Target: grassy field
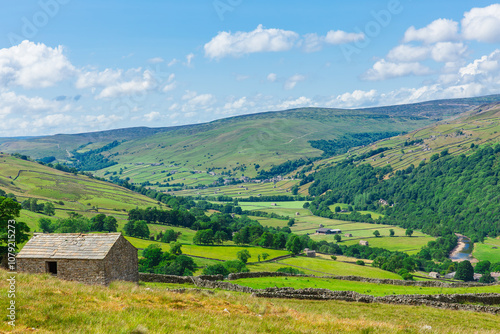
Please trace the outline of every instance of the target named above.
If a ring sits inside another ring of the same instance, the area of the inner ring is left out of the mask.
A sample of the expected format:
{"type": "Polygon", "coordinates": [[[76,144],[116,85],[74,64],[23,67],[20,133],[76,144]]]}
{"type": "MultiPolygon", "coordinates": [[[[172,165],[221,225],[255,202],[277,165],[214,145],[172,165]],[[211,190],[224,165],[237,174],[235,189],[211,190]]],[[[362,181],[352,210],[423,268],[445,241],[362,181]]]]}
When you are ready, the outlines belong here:
{"type": "MultiPolygon", "coordinates": [[[[189,244],[181,246],[183,254],[204,257],[212,259],[227,260],[232,260],[237,259],[237,252],[245,249],[249,251],[252,257],[248,261],[249,263],[258,261],[257,255],[264,253],[269,254],[269,259],[290,254],[286,251],[262,248],[263,247],[245,246],[224,245],[220,246],[215,245],[213,246],[204,246],[189,244]]],[[[171,248],[169,244],[129,237],[126,237],[134,246],[140,249],[143,249],[147,247],[151,244],[158,244],[163,250],[167,251],[171,248]]]]}
{"type": "MultiPolygon", "coordinates": [[[[32,162],[23,160],[4,154],[0,154],[0,188],[7,193],[13,193],[20,202],[29,198],[36,198],[39,203],[52,202],[56,210],[55,218],[66,218],[69,211],[74,211],[88,217],[101,213],[115,216],[120,224],[124,224],[127,210],[137,207],[157,206],[157,201],[110,183],[96,180],[82,175],[75,175],[63,172],[32,162]]],[[[48,217],[38,213],[22,210],[20,220],[26,222],[32,231],[37,230],[39,217],[48,217]]]]}
{"type": "MultiPolygon", "coordinates": [[[[214,294],[202,293],[174,293],[157,286],[115,282],[110,287],[92,286],[71,282],[61,281],[48,275],[36,275],[18,274],[16,322],[16,328],[9,327],[4,314],[0,327],[0,331],[4,333],[112,333],[120,334],[131,333],[226,333],[230,332],[249,333],[382,333],[422,333],[424,326],[430,326],[433,333],[451,333],[455,334],[476,333],[497,333],[500,326],[500,318],[495,315],[480,313],[443,310],[420,306],[409,306],[355,303],[336,301],[280,300],[268,299],[257,299],[248,295],[223,291],[214,294]]],[[[7,295],[7,271],[0,270],[0,294],[7,295]]],[[[0,298],[0,308],[6,310],[9,298],[0,298]]]]}
{"type": "Polygon", "coordinates": [[[452,294],[475,293],[500,293],[500,285],[480,287],[456,288],[443,288],[429,287],[407,286],[402,286],[350,281],[312,277],[263,277],[261,278],[250,278],[231,281],[233,283],[257,289],[264,289],[268,287],[291,287],[296,289],[311,288],[322,288],[337,291],[353,291],[364,294],[376,296],[380,296],[406,294],[452,294]]]}
{"type": "Polygon", "coordinates": [[[483,261],[487,260],[493,263],[500,262],[500,238],[492,239],[494,238],[486,238],[484,243],[474,243],[473,257],[479,260],[479,261],[483,261]]]}
{"type": "Polygon", "coordinates": [[[288,258],[283,260],[279,260],[278,263],[284,266],[293,266],[298,268],[301,270],[310,271],[309,273],[319,276],[326,275],[338,275],[343,276],[350,275],[367,277],[372,278],[402,279],[397,274],[379,269],[368,265],[362,266],[354,264],[331,260],[322,258],[295,257],[293,258],[288,258]]]}
{"type": "MultiPolygon", "coordinates": [[[[359,243],[359,239],[368,240],[371,246],[384,248],[393,251],[402,251],[412,254],[416,253],[430,241],[436,240],[433,237],[426,235],[419,231],[414,231],[413,237],[406,237],[405,232],[406,230],[397,226],[363,223],[330,219],[311,215],[309,210],[301,208],[305,202],[301,201],[293,201],[289,202],[239,202],[244,210],[255,210],[287,216],[295,219],[296,223],[291,228],[293,233],[300,234],[309,234],[310,238],[316,241],[325,240],[329,242],[335,242],[334,235],[314,234],[321,224],[326,228],[341,229],[342,242],[348,245],[359,243]],[[376,230],[380,231],[381,237],[375,239],[373,233],[376,230]],[[395,233],[395,237],[389,238],[389,229],[393,229],[395,233]],[[352,237],[345,237],[345,234],[352,234],[352,237]],[[298,211],[299,215],[295,215],[298,211]]],[[[263,226],[280,227],[286,226],[287,221],[283,220],[255,217],[263,226]]],[[[347,208],[347,204],[334,204],[343,208],[347,208]]]]}

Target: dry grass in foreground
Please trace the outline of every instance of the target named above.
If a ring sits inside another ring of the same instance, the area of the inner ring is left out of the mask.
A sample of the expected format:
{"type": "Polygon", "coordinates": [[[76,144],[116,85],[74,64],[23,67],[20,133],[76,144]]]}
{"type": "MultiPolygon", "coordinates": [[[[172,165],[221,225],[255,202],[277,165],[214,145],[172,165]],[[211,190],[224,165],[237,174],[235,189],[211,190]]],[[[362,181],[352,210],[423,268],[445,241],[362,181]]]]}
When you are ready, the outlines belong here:
{"type": "Polygon", "coordinates": [[[333,301],[317,301],[258,299],[249,295],[217,291],[213,294],[206,292],[176,293],[160,288],[149,288],[131,283],[115,282],[110,287],[90,286],[72,282],[61,281],[47,275],[17,274],[17,320],[14,329],[7,324],[6,309],[8,304],[7,291],[7,272],[0,269],[0,309],[5,313],[1,315],[0,333],[190,333],[400,333],[497,333],[500,326],[500,317],[494,315],[457,311],[449,311],[423,307],[352,303],[333,301]]]}

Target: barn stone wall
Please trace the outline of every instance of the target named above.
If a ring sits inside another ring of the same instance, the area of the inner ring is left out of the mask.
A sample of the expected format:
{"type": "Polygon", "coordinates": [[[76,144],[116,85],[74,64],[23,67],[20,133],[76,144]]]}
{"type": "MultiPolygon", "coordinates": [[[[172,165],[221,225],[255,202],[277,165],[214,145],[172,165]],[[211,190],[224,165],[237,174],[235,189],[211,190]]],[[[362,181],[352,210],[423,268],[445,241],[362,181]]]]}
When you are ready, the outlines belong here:
{"type": "Polygon", "coordinates": [[[106,284],[106,276],[104,262],[100,260],[61,259],[39,259],[19,258],[17,261],[17,268],[19,271],[33,273],[46,273],[46,262],[57,262],[57,277],[64,280],[77,281],[89,284],[106,284]]]}
{"type": "Polygon", "coordinates": [[[107,255],[104,260],[106,272],[106,284],[108,284],[114,280],[130,281],[135,282],[139,282],[138,263],[138,256],[137,249],[132,245],[122,236],[120,236],[107,255]]]}

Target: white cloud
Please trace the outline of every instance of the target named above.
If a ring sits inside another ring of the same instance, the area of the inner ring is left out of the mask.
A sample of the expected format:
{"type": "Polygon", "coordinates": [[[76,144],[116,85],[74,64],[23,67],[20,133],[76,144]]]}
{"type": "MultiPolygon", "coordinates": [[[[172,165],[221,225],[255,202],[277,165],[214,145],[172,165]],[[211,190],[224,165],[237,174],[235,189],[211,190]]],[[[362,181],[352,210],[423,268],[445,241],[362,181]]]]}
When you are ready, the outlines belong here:
{"type": "Polygon", "coordinates": [[[500,4],[493,4],[483,8],[473,8],[464,14],[464,17],[461,22],[462,24],[462,33],[465,39],[473,40],[477,40],[481,42],[485,42],[496,43],[500,42],[500,4]]]}
{"type": "Polygon", "coordinates": [[[170,74],[165,85],[162,89],[163,92],[168,92],[174,90],[177,86],[176,82],[174,81],[175,79],[175,74],[170,74]]]}
{"type": "Polygon", "coordinates": [[[446,19],[437,19],[424,28],[417,29],[412,25],[405,33],[403,41],[406,42],[417,41],[421,41],[428,44],[432,43],[457,40],[459,38],[458,31],[458,23],[452,20],[446,19]]]}
{"type": "Polygon", "coordinates": [[[109,86],[103,89],[97,98],[114,98],[120,96],[136,94],[148,91],[154,89],[157,85],[156,81],[152,72],[148,70],[146,70],[142,73],[142,77],[136,77],[129,81],[123,81],[109,86]]]}
{"type": "Polygon", "coordinates": [[[312,33],[304,35],[302,45],[305,52],[316,52],[321,50],[325,41],[325,38],[314,33],[312,33]]]}
{"type": "Polygon", "coordinates": [[[208,108],[215,104],[217,100],[214,95],[210,94],[198,94],[194,91],[186,91],[186,93],[182,96],[182,100],[185,101],[181,108],[182,112],[187,112],[196,111],[200,109],[208,110],[208,108]]]}
{"type": "Polygon", "coordinates": [[[437,62],[454,62],[463,59],[467,51],[467,47],[462,43],[444,42],[440,42],[432,45],[416,46],[407,44],[403,44],[396,47],[388,52],[387,59],[394,62],[411,62],[422,61],[430,58],[437,62]]]}
{"type": "Polygon", "coordinates": [[[369,104],[373,104],[377,101],[378,95],[377,90],[364,91],[360,90],[356,90],[351,93],[347,92],[343,94],[339,95],[334,99],[328,103],[328,106],[337,107],[350,107],[357,106],[355,107],[363,106],[369,104]]]}
{"type": "Polygon", "coordinates": [[[275,82],[277,79],[277,75],[274,73],[270,73],[269,75],[268,73],[267,79],[266,77],[267,81],[271,82],[275,82]]]}
{"type": "Polygon", "coordinates": [[[286,80],[284,84],[284,89],[286,90],[290,90],[294,88],[297,84],[297,83],[305,80],[307,78],[303,75],[299,74],[295,74],[286,80]]]}
{"type": "MultiPolygon", "coordinates": [[[[500,63],[500,50],[497,49],[489,55],[482,56],[481,58],[477,59],[465,66],[459,69],[458,73],[459,73],[462,78],[468,77],[487,76],[485,77],[497,76],[499,75],[500,63]]],[[[500,84],[498,81],[497,84],[500,84]]]]}
{"type": "Polygon", "coordinates": [[[327,34],[325,38],[326,43],[335,45],[342,44],[350,43],[362,40],[366,39],[364,33],[348,33],[344,31],[338,30],[334,31],[332,30],[327,33],[327,34]]]}
{"type": "Polygon", "coordinates": [[[85,88],[101,86],[106,86],[115,84],[122,78],[123,72],[122,70],[107,69],[101,72],[93,71],[87,71],[89,72],[81,71],[79,72],[77,80],[75,86],[80,89],[85,88]]]}
{"type": "Polygon", "coordinates": [[[388,56],[387,54],[387,59],[391,61],[404,62],[410,62],[421,61],[427,59],[430,55],[430,48],[425,46],[415,46],[404,44],[396,47],[389,51],[388,56]]]}
{"type": "Polygon", "coordinates": [[[240,57],[246,54],[261,52],[277,52],[290,50],[298,39],[299,35],[295,32],[278,29],[266,29],[260,24],[256,29],[250,32],[238,32],[234,33],[228,32],[220,32],[209,42],[204,46],[205,56],[214,59],[219,59],[230,56],[235,57],[240,57]]]}
{"type": "Polygon", "coordinates": [[[174,58],[175,59],[173,59],[169,62],[167,66],[169,67],[173,66],[179,62],[178,60],[174,58]]]}
{"type": "Polygon", "coordinates": [[[36,44],[32,42],[25,40],[18,45],[7,48],[0,49],[0,85],[5,86],[10,86],[14,85],[29,89],[36,88],[44,88],[53,86],[57,83],[71,77],[75,71],[74,67],[63,53],[63,47],[61,46],[54,48],[49,47],[42,43],[36,44]]]}
{"type": "Polygon", "coordinates": [[[256,103],[247,101],[247,97],[242,97],[234,101],[226,103],[223,108],[226,110],[240,110],[244,108],[245,110],[248,108],[245,108],[247,105],[252,106],[256,105],[254,104],[256,103]]]}
{"type": "Polygon", "coordinates": [[[282,110],[284,109],[288,109],[301,107],[308,106],[314,106],[314,104],[312,100],[304,96],[302,96],[294,100],[288,100],[284,101],[276,106],[277,108],[282,110]]]}
{"type": "Polygon", "coordinates": [[[383,80],[391,78],[400,77],[410,75],[426,75],[431,73],[431,70],[427,67],[417,62],[397,63],[393,62],[389,62],[384,59],[376,62],[371,69],[368,70],[362,77],[362,79],[367,80],[374,81],[383,80]]]}
{"type": "Polygon", "coordinates": [[[467,51],[467,47],[463,43],[441,42],[443,43],[438,43],[434,45],[431,49],[431,58],[437,62],[455,62],[463,59],[467,51]]]}
{"type": "Polygon", "coordinates": [[[149,122],[151,122],[159,119],[160,117],[160,113],[155,111],[149,113],[144,115],[144,119],[149,122]]]}
{"type": "Polygon", "coordinates": [[[164,62],[164,59],[160,57],[156,57],[148,59],[148,62],[152,64],[158,64],[164,62]]]}
{"type": "Polygon", "coordinates": [[[192,63],[193,58],[194,60],[195,55],[192,53],[191,53],[186,56],[186,61],[185,65],[188,67],[192,67],[193,66],[192,63]]]}

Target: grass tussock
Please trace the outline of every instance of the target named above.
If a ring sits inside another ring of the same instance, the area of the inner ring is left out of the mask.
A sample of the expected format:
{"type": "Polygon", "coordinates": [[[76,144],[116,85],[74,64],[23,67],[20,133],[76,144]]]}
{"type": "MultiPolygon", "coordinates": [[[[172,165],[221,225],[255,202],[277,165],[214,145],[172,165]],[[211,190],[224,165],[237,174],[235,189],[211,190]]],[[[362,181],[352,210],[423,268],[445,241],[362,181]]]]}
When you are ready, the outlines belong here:
{"type": "MultiPolygon", "coordinates": [[[[192,333],[455,333],[496,333],[500,325],[500,317],[492,315],[468,312],[450,311],[421,307],[336,302],[268,299],[258,299],[250,295],[218,291],[214,294],[203,292],[176,293],[160,288],[124,282],[114,282],[109,287],[91,286],[73,282],[62,281],[47,275],[17,274],[17,319],[15,328],[11,328],[7,323],[6,313],[1,315],[0,333],[192,333]]],[[[1,270],[0,275],[0,293],[5,297],[7,290],[7,272],[1,270]]],[[[0,309],[6,310],[8,298],[0,298],[0,309]]]]}

